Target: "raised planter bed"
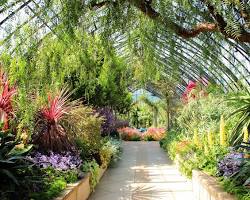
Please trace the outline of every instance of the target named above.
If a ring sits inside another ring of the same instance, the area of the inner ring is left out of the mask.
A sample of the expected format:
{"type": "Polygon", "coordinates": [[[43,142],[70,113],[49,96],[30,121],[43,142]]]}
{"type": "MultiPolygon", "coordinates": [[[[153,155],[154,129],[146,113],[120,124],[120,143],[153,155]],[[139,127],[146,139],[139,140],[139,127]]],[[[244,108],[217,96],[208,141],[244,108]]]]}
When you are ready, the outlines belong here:
{"type": "Polygon", "coordinates": [[[216,179],[217,178],[208,175],[203,172],[197,170],[193,170],[192,173],[192,177],[193,189],[195,200],[236,200],[236,198],[232,195],[224,191],[216,179]]]}
{"type": "MultiPolygon", "coordinates": [[[[64,190],[60,197],[58,197],[54,200],[87,200],[91,193],[90,182],[90,174],[87,174],[84,178],[76,183],[72,184],[68,184],[67,188],[64,190]]],[[[100,171],[98,179],[99,180],[101,179],[107,168],[100,168],[100,171]]]]}

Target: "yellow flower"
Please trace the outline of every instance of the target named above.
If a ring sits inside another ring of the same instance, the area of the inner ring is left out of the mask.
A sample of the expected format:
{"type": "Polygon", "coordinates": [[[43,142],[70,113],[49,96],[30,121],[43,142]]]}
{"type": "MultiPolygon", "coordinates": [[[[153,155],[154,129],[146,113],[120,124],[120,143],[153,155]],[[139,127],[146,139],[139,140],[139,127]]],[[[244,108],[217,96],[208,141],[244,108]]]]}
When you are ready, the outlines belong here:
{"type": "Polygon", "coordinates": [[[220,124],[220,145],[225,147],[226,145],[227,147],[227,136],[225,130],[225,124],[223,115],[221,115],[220,124]]]}
{"type": "Polygon", "coordinates": [[[200,145],[198,135],[198,131],[196,128],[194,131],[193,141],[194,139],[194,143],[198,148],[200,145]]]}
{"type": "Polygon", "coordinates": [[[243,138],[243,142],[248,142],[249,140],[249,135],[247,126],[244,126],[243,129],[243,134],[244,132],[243,138]]]}
{"type": "Polygon", "coordinates": [[[19,149],[24,149],[24,144],[22,143],[14,146],[16,147],[14,148],[19,149]]]}
{"type": "Polygon", "coordinates": [[[23,131],[25,132],[22,132],[21,136],[20,136],[23,141],[27,141],[28,137],[28,136],[27,132],[23,131]]]}
{"type": "Polygon", "coordinates": [[[211,148],[214,144],[214,140],[212,132],[209,130],[208,133],[207,137],[208,135],[208,144],[211,148]]]}
{"type": "Polygon", "coordinates": [[[204,146],[204,153],[205,155],[209,155],[209,150],[207,145],[205,143],[204,146]]]}

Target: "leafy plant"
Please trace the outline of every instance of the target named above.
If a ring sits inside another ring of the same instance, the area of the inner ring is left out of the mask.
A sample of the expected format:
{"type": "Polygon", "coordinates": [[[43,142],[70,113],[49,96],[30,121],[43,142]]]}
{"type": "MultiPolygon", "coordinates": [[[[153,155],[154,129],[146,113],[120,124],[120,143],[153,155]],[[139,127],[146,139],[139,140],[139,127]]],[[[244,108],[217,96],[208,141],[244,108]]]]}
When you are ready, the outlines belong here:
{"type": "Polygon", "coordinates": [[[100,151],[100,154],[102,162],[102,167],[108,167],[111,163],[111,161],[117,161],[115,160],[119,159],[119,155],[121,151],[121,146],[120,142],[117,141],[112,139],[107,139],[107,141],[105,141],[100,151]]]}
{"type": "Polygon", "coordinates": [[[25,155],[29,152],[32,147],[32,145],[25,145],[17,140],[15,136],[15,135],[5,131],[1,131],[0,134],[0,177],[1,181],[0,185],[1,189],[0,194],[1,197],[10,195],[15,193],[18,187],[23,183],[24,179],[24,178],[28,173],[29,168],[31,168],[32,164],[32,162],[31,162],[25,158],[25,155]]]}
{"type": "Polygon", "coordinates": [[[99,115],[100,116],[104,119],[102,124],[101,126],[101,130],[102,136],[107,136],[109,135],[116,130],[115,124],[116,122],[115,116],[114,115],[112,109],[111,109],[107,107],[102,107],[104,108],[100,108],[96,109],[96,111],[99,115]]]}
{"type": "Polygon", "coordinates": [[[52,199],[52,198],[57,196],[62,191],[66,188],[67,184],[67,182],[62,178],[58,178],[56,179],[51,183],[49,188],[47,192],[46,190],[47,199],[52,199]]]}
{"type": "Polygon", "coordinates": [[[85,162],[82,167],[82,170],[85,172],[90,172],[90,186],[92,191],[93,191],[95,187],[98,183],[99,182],[98,178],[100,173],[100,169],[98,164],[93,160],[94,161],[89,162],[85,162]]]}
{"type": "Polygon", "coordinates": [[[13,96],[17,94],[17,92],[16,87],[10,85],[7,75],[1,69],[0,74],[0,114],[0,120],[3,124],[4,123],[3,129],[6,130],[9,128],[9,118],[14,116],[13,103],[13,96]]]}
{"type": "Polygon", "coordinates": [[[246,187],[241,185],[242,186],[237,185],[232,179],[223,177],[220,177],[219,179],[221,184],[226,192],[230,193],[236,196],[237,199],[242,200],[248,200],[250,197],[250,193],[249,188],[246,187]]]}
{"type": "Polygon", "coordinates": [[[68,151],[72,150],[72,145],[67,134],[67,130],[63,125],[62,121],[66,119],[66,116],[78,108],[79,104],[78,100],[74,101],[71,101],[70,98],[71,93],[68,88],[64,87],[60,92],[53,97],[49,95],[48,98],[48,105],[47,105],[38,111],[36,118],[35,130],[33,136],[33,143],[38,145],[40,150],[57,152],[64,151],[68,151]]]}
{"type": "Polygon", "coordinates": [[[239,119],[233,130],[231,135],[230,140],[233,145],[242,143],[243,133],[242,131],[244,127],[247,127],[248,131],[250,131],[250,97],[249,93],[245,95],[239,95],[228,99],[230,102],[239,106],[231,113],[231,117],[235,115],[239,117],[239,119]]]}
{"type": "Polygon", "coordinates": [[[218,170],[220,174],[220,175],[229,177],[238,172],[239,172],[240,168],[243,163],[243,154],[241,153],[233,152],[225,156],[222,160],[218,162],[218,170]]]}
{"type": "Polygon", "coordinates": [[[32,199],[39,200],[41,199],[50,200],[59,195],[66,187],[68,183],[74,183],[80,179],[84,177],[83,172],[77,169],[59,170],[54,168],[50,166],[50,167],[43,168],[39,168],[40,170],[35,175],[40,177],[40,180],[33,183],[33,190],[30,190],[30,193],[27,199],[32,199]]]}
{"type": "Polygon", "coordinates": [[[101,166],[101,162],[99,153],[102,146],[101,127],[102,121],[103,123],[103,118],[99,117],[98,114],[95,113],[91,107],[83,106],[83,105],[73,111],[67,118],[65,125],[69,131],[68,133],[74,138],[77,146],[81,153],[81,156],[83,160],[90,160],[90,161],[94,158],[101,166]]]}

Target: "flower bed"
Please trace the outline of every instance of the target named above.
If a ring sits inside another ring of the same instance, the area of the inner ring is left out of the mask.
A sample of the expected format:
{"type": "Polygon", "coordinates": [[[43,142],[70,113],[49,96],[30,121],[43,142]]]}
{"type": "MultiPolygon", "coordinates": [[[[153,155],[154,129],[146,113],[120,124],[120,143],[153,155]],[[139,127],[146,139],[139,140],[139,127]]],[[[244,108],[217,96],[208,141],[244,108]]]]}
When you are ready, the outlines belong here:
{"type": "MultiPolygon", "coordinates": [[[[20,114],[17,105],[14,109],[14,95],[18,93],[17,87],[10,86],[6,74],[0,74],[0,98],[2,101],[1,105],[0,134],[0,199],[17,199],[49,200],[55,198],[70,185],[77,183],[77,188],[85,182],[79,181],[90,173],[89,180],[90,190],[93,191],[100,178],[103,171],[100,167],[107,168],[111,162],[118,159],[121,151],[120,141],[115,140],[109,137],[101,137],[101,126],[105,119],[94,112],[92,108],[84,105],[78,100],[73,100],[70,98],[72,93],[67,87],[48,95],[43,102],[39,102],[36,109],[33,114],[32,119],[34,123],[32,128],[32,132],[19,121],[20,114]]],[[[39,98],[34,96],[32,100],[39,98]]]]}
{"type": "Polygon", "coordinates": [[[193,170],[198,170],[203,172],[217,183],[215,184],[220,186],[220,190],[223,190],[223,194],[227,193],[234,195],[234,197],[240,200],[250,199],[250,172],[249,168],[250,164],[249,153],[250,148],[249,137],[249,110],[250,96],[240,97],[239,104],[239,108],[226,102],[224,95],[216,93],[214,94],[208,94],[204,96],[193,96],[196,98],[191,98],[180,107],[176,118],[176,122],[164,139],[160,141],[160,145],[166,150],[172,160],[175,160],[181,173],[191,178],[193,170]],[[237,112],[237,116],[233,115],[237,112]],[[230,116],[231,118],[225,117],[230,116]]]}
{"type": "Polygon", "coordinates": [[[142,133],[137,129],[129,127],[125,127],[125,128],[118,129],[118,131],[122,140],[129,141],[159,141],[164,137],[165,133],[165,129],[163,128],[155,128],[151,127],[146,130],[146,132],[142,133]]]}

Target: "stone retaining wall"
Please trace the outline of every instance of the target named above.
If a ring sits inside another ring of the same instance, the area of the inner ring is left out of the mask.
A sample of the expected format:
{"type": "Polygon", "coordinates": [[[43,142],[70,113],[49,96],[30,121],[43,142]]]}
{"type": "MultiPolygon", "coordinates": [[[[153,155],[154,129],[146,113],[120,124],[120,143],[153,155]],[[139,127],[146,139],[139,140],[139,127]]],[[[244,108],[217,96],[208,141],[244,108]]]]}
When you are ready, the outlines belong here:
{"type": "MultiPolygon", "coordinates": [[[[76,183],[72,184],[68,184],[67,187],[63,192],[60,197],[58,197],[54,200],[87,200],[90,194],[91,194],[90,183],[90,174],[87,174],[86,177],[76,183]]],[[[99,180],[101,179],[106,170],[107,169],[100,168],[100,171],[98,179],[99,180]]]]}
{"type": "Polygon", "coordinates": [[[194,194],[195,200],[236,200],[236,198],[223,190],[216,179],[217,178],[212,177],[208,175],[203,172],[197,170],[193,170],[192,173],[193,190],[194,194]]]}

